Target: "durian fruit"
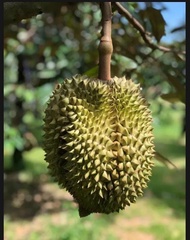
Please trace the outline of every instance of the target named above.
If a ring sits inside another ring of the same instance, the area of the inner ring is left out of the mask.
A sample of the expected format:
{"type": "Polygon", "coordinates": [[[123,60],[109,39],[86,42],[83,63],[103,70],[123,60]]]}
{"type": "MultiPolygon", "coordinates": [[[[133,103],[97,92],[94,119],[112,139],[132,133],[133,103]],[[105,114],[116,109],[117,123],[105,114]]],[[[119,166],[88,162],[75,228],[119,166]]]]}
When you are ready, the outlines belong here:
{"type": "Polygon", "coordinates": [[[49,163],[48,167],[51,174],[61,187],[66,188],[73,196],[78,203],[80,217],[84,217],[92,213],[105,213],[118,212],[136,201],[136,198],[143,195],[143,189],[147,187],[153,164],[154,148],[152,128],[152,116],[145,99],[141,96],[139,84],[135,84],[132,80],[126,80],[125,77],[121,78],[114,77],[109,81],[103,81],[83,76],[77,75],[69,79],[64,80],[62,84],[58,84],[49,100],[45,112],[44,123],[44,140],[45,160],[49,163]]]}

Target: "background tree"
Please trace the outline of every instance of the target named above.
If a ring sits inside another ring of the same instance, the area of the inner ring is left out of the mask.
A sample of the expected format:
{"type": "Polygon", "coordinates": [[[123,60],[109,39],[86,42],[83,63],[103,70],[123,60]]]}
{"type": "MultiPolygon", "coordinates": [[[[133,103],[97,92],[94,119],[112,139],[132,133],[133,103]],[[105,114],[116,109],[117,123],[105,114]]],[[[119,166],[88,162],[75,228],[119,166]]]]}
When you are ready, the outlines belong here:
{"type": "MultiPolygon", "coordinates": [[[[39,2],[31,3],[17,3],[6,2],[4,7],[4,116],[5,166],[17,170],[23,167],[25,160],[23,154],[37,146],[42,147],[42,130],[44,111],[47,101],[56,84],[76,74],[85,74],[89,76],[98,76],[98,49],[101,33],[101,13],[98,3],[83,2],[79,3],[52,3],[39,2]],[[8,162],[6,156],[11,156],[12,161],[8,162]]],[[[170,131],[175,131],[176,140],[169,138],[170,142],[180,139],[180,131],[171,127],[174,121],[178,121],[182,126],[185,113],[185,49],[186,39],[175,40],[171,43],[165,43],[161,40],[165,33],[166,22],[163,17],[163,10],[167,11],[163,2],[156,2],[144,3],[145,9],[137,2],[114,2],[112,6],[112,31],[113,51],[111,63],[112,76],[132,78],[136,82],[140,83],[144,94],[153,112],[155,135],[159,136],[159,124],[164,124],[164,138],[161,143],[155,139],[157,148],[164,154],[168,151],[167,139],[170,131]],[[170,114],[174,110],[176,114],[170,114]]],[[[153,174],[154,180],[150,184],[151,194],[159,197],[178,213],[184,210],[184,193],[179,191],[179,201],[172,202],[170,198],[162,198],[161,194],[171,192],[175,189],[182,189],[183,183],[183,171],[167,173],[167,177],[173,181],[177,179],[177,184],[172,187],[165,188],[163,193],[161,189],[164,169],[160,169],[153,174]],[[177,209],[176,202],[180,203],[177,209]],[[157,183],[155,178],[159,178],[157,183]]],[[[180,34],[185,31],[185,24],[179,23],[172,31],[180,34]]],[[[177,149],[184,154],[183,150],[177,142],[174,149],[172,144],[172,152],[177,155],[177,149]]],[[[34,185],[30,185],[30,191],[35,195],[34,185]]],[[[43,162],[43,158],[38,155],[33,157],[43,162]]],[[[10,186],[17,181],[10,179],[10,186]]],[[[39,200],[38,195],[34,202],[39,200]]],[[[39,186],[39,178],[36,185],[39,186]]]]}
{"type": "MultiPolygon", "coordinates": [[[[64,79],[78,73],[90,76],[97,76],[98,70],[98,47],[101,29],[100,24],[100,12],[98,3],[57,3],[52,7],[52,3],[32,3],[32,6],[28,3],[4,3],[6,25],[4,34],[5,40],[4,46],[5,68],[5,136],[6,144],[10,147],[14,146],[16,152],[28,149],[36,145],[37,140],[41,143],[41,122],[44,103],[46,102],[48,94],[52,89],[56,82],[60,82],[64,79]],[[23,112],[17,119],[16,125],[11,121],[15,121],[13,115],[18,115],[18,98],[23,112]],[[29,18],[43,11],[52,13],[41,14],[31,18],[29,18]],[[18,77],[16,78],[13,72],[17,69],[18,63],[18,77]],[[11,25],[10,22],[17,22],[17,25],[11,25]],[[10,62],[14,65],[10,69],[10,62]],[[29,136],[26,132],[30,132],[29,136]],[[8,104],[12,101],[13,104],[8,104]]],[[[160,10],[154,8],[154,3],[147,4],[145,9],[141,9],[138,3],[125,3],[121,4],[117,2],[112,4],[113,12],[112,23],[113,21],[112,31],[114,51],[112,57],[112,76],[125,76],[133,79],[141,84],[144,94],[150,99],[154,99],[160,96],[164,99],[173,103],[178,101],[185,102],[185,39],[180,42],[174,42],[171,44],[160,45],[160,41],[165,32],[165,27],[166,23],[163,18],[162,13],[164,6],[160,2],[160,10]]],[[[181,29],[173,29],[176,31],[181,29]]]]}

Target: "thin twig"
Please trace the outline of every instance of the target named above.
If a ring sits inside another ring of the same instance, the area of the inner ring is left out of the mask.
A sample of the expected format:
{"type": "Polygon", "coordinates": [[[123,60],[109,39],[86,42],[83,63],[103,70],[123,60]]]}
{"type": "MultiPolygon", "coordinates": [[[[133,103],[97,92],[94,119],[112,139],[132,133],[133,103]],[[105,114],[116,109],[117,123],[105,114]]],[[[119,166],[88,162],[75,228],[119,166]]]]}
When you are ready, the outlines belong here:
{"type": "MultiPolygon", "coordinates": [[[[177,52],[173,49],[172,49],[162,46],[155,44],[152,42],[152,38],[149,37],[149,33],[146,32],[146,31],[139,21],[131,15],[131,13],[118,2],[116,2],[114,3],[119,13],[125,16],[127,19],[133,26],[135,28],[139,31],[143,39],[148,45],[150,47],[153,49],[158,49],[165,52],[177,52]]],[[[186,54],[184,50],[183,52],[179,52],[182,54],[186,54]]]]}
{"type": "Polygon", "coordinates": [[[100,6],[102,14],[102,35],[99,46],[99,74],[98,78],[102,80],[110,80],[111,78],[111,57],[113,50],[111,35],[111,19],[112,15],[111,8],[111,2],[102,2],[104,3],[100,3],[100,6]]]}

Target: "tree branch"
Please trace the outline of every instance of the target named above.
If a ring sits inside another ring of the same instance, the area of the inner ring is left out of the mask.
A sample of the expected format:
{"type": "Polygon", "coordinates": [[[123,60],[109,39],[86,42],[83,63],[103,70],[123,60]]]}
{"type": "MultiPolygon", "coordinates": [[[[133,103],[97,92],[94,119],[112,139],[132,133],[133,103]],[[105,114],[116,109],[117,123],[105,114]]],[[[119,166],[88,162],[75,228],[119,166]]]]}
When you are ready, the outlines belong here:
{"type": "Polygon", "coordinates": [[[98,78],[102,80],[110,80],[111,78],[111,57],[113,50],[111,35],[111,19],[112,15],[111,6],[111,2],[102,2],[104,3],[100,3],[100,5],[102,13],[102,35],[99,46],[99,74],[98,78]]]}
{"type": "Polygon", "coordinates": [[[72,5],[77,4],[76,2],[72,3],[73,2],[5,2],[4,5],[4,25],[8,25],[12,23],[18,23],[23,19],[27,19],[42,13],[55,11],[59,11],[62,5],[63,6],[68,5],[72,5]]]}
{"type": "MultiPolygon", "coordinates": [[[[152,42],[152,38],[149,37],[149,35],[139,21],[131,15],[131,13],[118,2],[114,2],[115,5],[117,9],[120,14],[125,16],[129,22],[133,25],[133,27],[137,29],[141,35],[144,41],[147,43],[149,47],[153,49],[153,50],[158,49],[164,52],[178,52],[173,49],[168,48],[163,46],[157,45],[152,42]]],[[[186,54],[184,50],[183,52],[179,52],[182,54],[186,54]]]]}

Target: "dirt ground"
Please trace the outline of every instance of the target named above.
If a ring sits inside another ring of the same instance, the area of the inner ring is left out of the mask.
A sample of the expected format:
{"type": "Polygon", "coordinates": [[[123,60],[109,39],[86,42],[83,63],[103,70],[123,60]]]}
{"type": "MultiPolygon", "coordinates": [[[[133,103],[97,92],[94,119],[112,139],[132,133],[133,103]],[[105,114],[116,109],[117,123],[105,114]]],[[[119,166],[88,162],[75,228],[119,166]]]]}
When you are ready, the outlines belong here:
{"type": "MultiPolygon", "coordinates": [[[[51,214],[51,223],[55,225],[62,225],[67,224],[67,220],[59,213],[64,211],[63,203],[69,203],[72,208],[77,208],[77,204],[73,200],[72,196],[68,192],[59,189],[57,185],[52,183],[47,183],[47,176],[43,175],[35,181],[28,181],[22,177],[15,173],[5,176],[5,181],[4,210],[5,216],[9,216],[9,220],[13,221],[12,227],[13,226],[14,235],[16,236],[15,240],[26,240],[28,235],[33,232],[37,232],[41,230],[42,226],[46,224],[45,221],[44,214],[51,214]]],[[[109,225],[108,231],[115,236],[119,240],[154,240],[154,236],[134,230],[127,232],[126,229],[130,227],[134,229],[139,226],[147,226],[151,223],[149,218],[135,217],[131,219],[127,219],[123,217],[123,215],[118,214],[113,224],[109,225]]],[[[5,231],[5,240],[9,240],[6,236],[6,228],[5,231]]],[[[68,211],[68,204],[65,209],[65,211],[68,211]]]]}

